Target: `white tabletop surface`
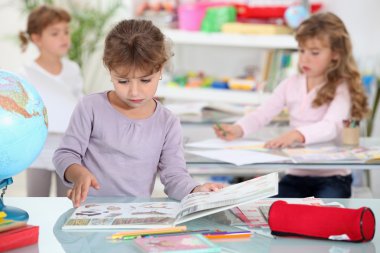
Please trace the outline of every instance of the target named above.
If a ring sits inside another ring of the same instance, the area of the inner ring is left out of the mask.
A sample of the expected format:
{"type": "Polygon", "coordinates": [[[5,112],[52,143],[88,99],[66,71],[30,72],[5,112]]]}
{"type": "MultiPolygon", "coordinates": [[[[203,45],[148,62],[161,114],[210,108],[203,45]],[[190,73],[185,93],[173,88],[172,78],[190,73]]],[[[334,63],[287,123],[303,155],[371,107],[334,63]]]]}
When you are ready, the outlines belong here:
{"type": "MultiPolygon", "coordinates": [[[[71,202],[66,198],[48,198],[4,197],[4,204],[16,207],[23,209],[29,213],[29,224],[40,226],[39,240],[38,244],[11,251],[13,253],[52,253],[73,252],[77,253],[86,252],[103,252],[101,253],[120,252],[137,253],[140,251],[133,247],[133,242],[122,241],[121,243],[116,244],[107,241],[105,233],[64,232],[59,228],[66,218],[72,207],[71,202]]],[[[217,243],[222,247],[230,250],[221,252],[247,252],[251,253],[260,252],[290,253],[299,252],[318,253],[322,252],[331,253],[345,253],[364,252],[374,253],[380,250],[380,244],[379,223],[376,224],[377,229],[373,241],[366,243],[354,243],[298,238],[292,238],[280,237],[276,239],[272,239],[258,236],[254,236],[249,240],[241,243],[231,242],[225,242],[217,243]]],[[[357,208],[364,206],[370,207],[374,211],[376,218],[379,218],[380,211],[380,199],[332,199],[329,201],[338,201],[344,204],[346,207],[357,208]]],[[[201,224],[207,223],[207,219],[201,224]]],[[[125,198],[120,201],[126,202],[125,198]]],[[[139,202],[143,200],[134,199],[139,202]]],[[[114,232],[109,231],[110,235],[114,232]]]]}

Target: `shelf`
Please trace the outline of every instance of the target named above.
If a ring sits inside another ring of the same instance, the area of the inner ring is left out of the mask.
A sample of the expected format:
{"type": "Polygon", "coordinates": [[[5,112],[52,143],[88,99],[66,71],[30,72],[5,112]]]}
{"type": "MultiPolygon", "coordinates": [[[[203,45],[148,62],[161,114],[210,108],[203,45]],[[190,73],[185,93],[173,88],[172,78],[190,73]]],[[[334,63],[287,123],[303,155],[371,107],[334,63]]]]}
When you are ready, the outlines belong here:
{"type": "Polygon", "coordinates": [[[255,106],[262,104],[270,95],[270,93],[230,90],[223,90],[207,88],[192,88],[172,87],[168,87],[164,85],[159,85],[157,91],[156,96],[160,97],[164,97],[166,99],[177,100],[185,102],[186,101],[219,102],[238,104],[250,105],[255,106]]]}
{"type": "Polygon", "coordinates": [[[293,35],[249,35],[239,34],[217,33],[208,33],[196,31],[195,32],[189,31],[170,29],[163,29],[164,34],[172,40],[175,44],[192,45],[226,46],[243,47],[259,48],[268,49],[297,49],[297,43],[295,40],[293,35]]]}

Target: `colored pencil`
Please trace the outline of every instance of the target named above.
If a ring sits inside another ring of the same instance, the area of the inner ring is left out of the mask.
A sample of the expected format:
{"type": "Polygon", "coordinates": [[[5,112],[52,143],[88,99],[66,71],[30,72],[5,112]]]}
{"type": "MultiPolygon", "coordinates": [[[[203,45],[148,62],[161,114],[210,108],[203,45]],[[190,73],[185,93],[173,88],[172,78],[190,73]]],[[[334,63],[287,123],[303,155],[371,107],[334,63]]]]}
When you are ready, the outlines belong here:
{"type": "Polygon", "coordinates": [[[119,232],[112,235],[111,238],[114,239],[123,239],[123,237],[134,236],[151,235],[155,234],[174,233],[182,232],[186,231],[187,227],[185,226],[179,226],[177,227],[162,228],[154,229],[139,230],[129,231],[119,232]]]}
{"type": "Polygon", "coordinates": [[[222,135],[225,137],[227,135],[227,131],[222,128],[220,124],[221,123],[216,123],[216,127],[221,131],[222,131],[222,135]]]}
{"type": "Polygon", "coordinates": [[[209,239],[234,239],[247,238],[251,237],[251,233],[233,233],[229,234],[204,234],[205,237],[209,239]]]}

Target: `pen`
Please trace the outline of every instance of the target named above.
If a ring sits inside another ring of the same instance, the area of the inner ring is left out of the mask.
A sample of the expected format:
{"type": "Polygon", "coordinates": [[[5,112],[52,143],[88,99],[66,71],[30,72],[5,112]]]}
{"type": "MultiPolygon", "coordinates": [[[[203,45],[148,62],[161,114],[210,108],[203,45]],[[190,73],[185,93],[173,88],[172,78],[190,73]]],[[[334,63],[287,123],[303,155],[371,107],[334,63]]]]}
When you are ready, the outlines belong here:
{"type": "Polygon", "coordinates": [[[225,137],[227,134],[226,130],[225,130],[221,127],[220,123],[216,123],[216,127],[221,131],[222,131],[222,135],[225,137]]]}
{"type": "Polygon", "coordinates": [[[111,236],[112,239],[123,239],[124,237],[131,236],[136,236],[149,235],[156,234],[173,233],[182,232],[186,231],[187,227],[185,226],[179,226],[177,227],[162,228],[156,229],[152,229],[140,230],[130,231],[120,232],[116,233],[111,236]]]}

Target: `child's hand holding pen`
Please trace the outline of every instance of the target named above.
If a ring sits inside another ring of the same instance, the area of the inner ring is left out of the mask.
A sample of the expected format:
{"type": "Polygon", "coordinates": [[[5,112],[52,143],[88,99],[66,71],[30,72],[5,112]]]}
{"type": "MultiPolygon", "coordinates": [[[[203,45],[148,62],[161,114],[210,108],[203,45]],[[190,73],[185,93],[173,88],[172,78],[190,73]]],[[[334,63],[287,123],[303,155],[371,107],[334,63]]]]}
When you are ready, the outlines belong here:
{"type": "Polygon", "coordinates": [[[226,124],[222,124],[218,123],[213,126],[216,136],[217,134],[218,138],[229,141],[237,139],[242,137],[243,136],[243,132],[242,128],[238,125],[226,124]]]}

